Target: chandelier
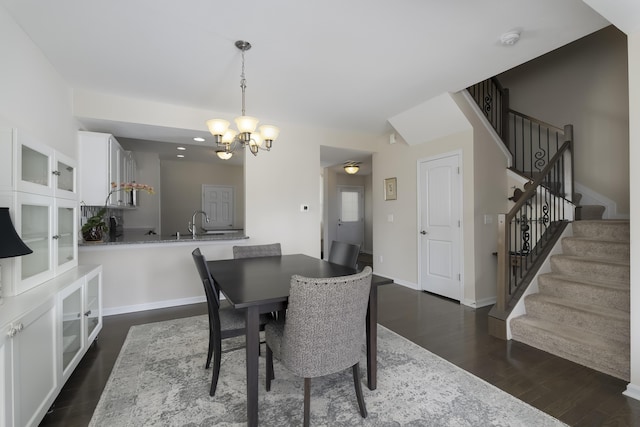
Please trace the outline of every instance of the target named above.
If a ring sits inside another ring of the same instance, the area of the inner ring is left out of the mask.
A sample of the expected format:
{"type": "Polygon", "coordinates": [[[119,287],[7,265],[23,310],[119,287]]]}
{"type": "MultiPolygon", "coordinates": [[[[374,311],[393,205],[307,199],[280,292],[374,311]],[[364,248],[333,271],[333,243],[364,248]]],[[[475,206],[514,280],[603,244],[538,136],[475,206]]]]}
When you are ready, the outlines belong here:
{"type": "Polygon", "coordinates": [[[238,130],[229,129],[230,122],[222,119],[209,119],[206,123],[210,132],[214,137],[216,143],[219,148],[216,152],[219,158],[226,160],[230,158],[237,149],[241,149],[248,145],[252,154],[256,156],[260,148],[269,151],[272,146],[272,142],[278,137],[279,131],[277,127],[270,125],[264,125],[259,128],[259,133],[255,132],[259,119],[245,115],[245,91],[246,87],[245,70],[245,52],[251,48],[251,43],[240,40],[235,42],[235,46],[242,52],[242,68],[240,84],[242,92],[242,115],[234,119],[238,130]]]}

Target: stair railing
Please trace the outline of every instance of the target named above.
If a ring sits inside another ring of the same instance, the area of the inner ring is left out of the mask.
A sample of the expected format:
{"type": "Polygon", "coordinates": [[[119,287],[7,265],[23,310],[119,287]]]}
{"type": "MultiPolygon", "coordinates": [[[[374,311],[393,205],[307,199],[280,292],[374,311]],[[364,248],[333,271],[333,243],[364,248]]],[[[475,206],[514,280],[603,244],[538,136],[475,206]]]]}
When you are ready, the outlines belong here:
{"type": "Polygon", "coordinates": [[[468,87],[468,91],[512,155],[512,168],[522,174],[532,179],[536,178],[557,152],[561,144],[566,140],[563,129],[554,126],[511,109],[509,103],[509,90],[503,87],[495,77],[468,87]]]}
{"type": "Polygon", "coordinates": [[[474,99],[495,130],[503,141],[507,141],[507,136],[509,133],[509,116],[509,90],[504,88],[494,76],[493,78],[480,82],[466,89],[474,99]]]}
{"type": "Polygon", "coordinates": [[[498,246],[497,250],[498,262],[497,270],[498,274],[496,310],[501,313],[508,312],[516,298],[532,278],[528,274],[542,261],[568,221],[572,220],[574,210],[571,202],[573,191],[573,144],[570,125],[565,128],[564,134],[567,139],[534,180],[526,184],[523,192],[518,198],[509,213],[498,215],[498,246]]]}

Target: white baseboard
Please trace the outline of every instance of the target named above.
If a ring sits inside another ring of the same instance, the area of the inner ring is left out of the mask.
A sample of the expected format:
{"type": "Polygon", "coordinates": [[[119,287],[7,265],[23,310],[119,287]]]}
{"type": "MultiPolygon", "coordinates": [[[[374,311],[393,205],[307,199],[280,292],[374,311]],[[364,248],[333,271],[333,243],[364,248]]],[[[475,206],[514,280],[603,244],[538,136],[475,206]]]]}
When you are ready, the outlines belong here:
{"type": "Polygon", "coordinates": [[[496,302],[496,297],[489,297],[491,298],[486,298],[478,300],[472,301],[474,300],[463,299],[460,303],[464,305],[473,308],[480,308],[482,307],[494,305],[496,302]]]}
{"type": "Polygon", "coordinates": [[[415,290],[419,290],[417,283],[409,282],[404,280],[393,278],[389,278],[393,280],[395,284],[398,284],[405,287],[415,290]]]}
{"type": "Polygon", "coordinates": [[[640,386],[629,383],[626,389],[622,394],[628,397],[638,400],[640,400],[640,386]]]}
{"type": "Polygon", "coordinates": [[[126,306],[107,308],[103,309],[103,316],[108,316],[143,311],[163,308],[186,305],[206,302],[206,298],[204,295],[199,297],[194,297],[171,300],[160,301],[148,303],[126,306]]]}

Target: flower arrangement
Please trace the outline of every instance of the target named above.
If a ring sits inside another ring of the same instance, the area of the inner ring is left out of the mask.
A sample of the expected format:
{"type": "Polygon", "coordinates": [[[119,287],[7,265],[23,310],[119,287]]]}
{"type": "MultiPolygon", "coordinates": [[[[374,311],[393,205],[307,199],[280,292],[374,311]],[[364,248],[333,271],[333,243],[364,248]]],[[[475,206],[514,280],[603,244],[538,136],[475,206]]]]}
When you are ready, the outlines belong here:
{"type": "Polygon", "coordinates": [[[140,190],[145,191],[150,194],[155,194],[154,187],[144,184],[139,184],[135,182],[123,183],[118,184],[115,182],[111,182],[111,189],[106,197],[104,205],[95,215],[91,216],[81,228],[82,235],[85,241],[101,241],[104,232],[108,231],[109,227],[103,218],[107,211],[107,206],[110,196],[116,192],[123,191],[130,192],[136,190],[140,190]]]}

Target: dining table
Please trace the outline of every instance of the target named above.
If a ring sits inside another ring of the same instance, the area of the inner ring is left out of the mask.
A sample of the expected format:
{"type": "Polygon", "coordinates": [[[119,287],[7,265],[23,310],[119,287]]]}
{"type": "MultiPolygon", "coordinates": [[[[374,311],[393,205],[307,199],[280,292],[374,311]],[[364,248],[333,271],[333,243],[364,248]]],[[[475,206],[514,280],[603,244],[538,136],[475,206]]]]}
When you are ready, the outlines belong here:
{"type": "MultiPolygon", "coordinates": [[[[260,313],[281,312],[286,309],[292,276],[297,275],[316,278],[327,278],[355,274],[358,270],[353,268],[333,263],[303,254],[288,255],[207,261],[210,272],[228,303],[237,310],[244,310],[246,318],[246,364],[247,396],[247,426],[258,426],[258,385],[260,332],[259,317],[260,313]]],[[[373,274],[365,324],[366,338],[367,381],[368,389],[375,390],[377,386],[377,288],[381,285],[393,283],[393,280],[373,274]]]]}

